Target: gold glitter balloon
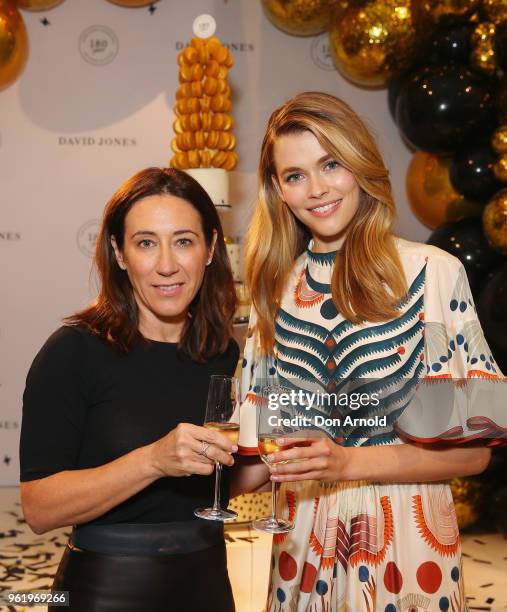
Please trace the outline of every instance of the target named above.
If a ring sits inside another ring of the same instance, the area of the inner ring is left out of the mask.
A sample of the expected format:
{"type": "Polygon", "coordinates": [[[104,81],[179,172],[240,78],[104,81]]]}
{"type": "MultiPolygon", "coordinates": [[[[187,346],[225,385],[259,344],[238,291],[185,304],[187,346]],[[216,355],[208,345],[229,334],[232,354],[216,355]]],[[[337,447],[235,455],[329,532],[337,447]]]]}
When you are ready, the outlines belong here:
{"type": "Polygon", "coordinates": [[[28,40],[25,26],[22,18],[18,10],[12,1],[8,0],[0,0],[0,90],[7,87],[15,81],[24,68],[28,54],[28,40]]]}
{"type": "Polygon", "coordinates": [[[416,16],[420,23],[428,23],[436,24],[448,19],[453,18],[465,19],[471,17],[475,11],[479,8],[480,0],[413,0],[413,9],[416,16]]]}
{"type": "Polygon", "coordinates": [[[283,31],[290,34],[300,36],[312,36],[318,34],[326,29],[331,18],[331,14],[340,14],[348,8],[350,0],[262,0],[263,7],[266,14],[270,21],[277,27],[283,31]]]}
{"type": "Polygon", "coordinates": [[[455,478],[450,481],[450,486],[454,500],[458,525],[459,529],[464,529],[475,523],[478,519],[481,513],[484,503],[484,495],[486,487],[480,482],[476,480],[467,478],[455,478]]]}
{"type": "Polygon", "coordinates": [[[507,153],[507,125],[502,125],[497,128],[492,137],[491,144],[494,150],[499,153],[507,153]]]}
{"type": "Polygon", "coordinates": [[[417,40],[410,0],[370,0],[360,7],[352,7],[342,16],[332,20],[330,30],[330,47],[336,67],[346,78],[359,85],[370,87],[384,87],[390,77],[401,71],[410,64],[417,40]]]}
{"type": "Polygon", "coordinates": [[[494,74],[498,67],[495,56],[494,41],[496,28],[494,23],[490,22],[484,22],[477,25],[472,35],[473,49],[471,56],[471,64],[477,68],[490,74],[494,74]]]}
{"type": "Polygon", "coordinates": [[[414,154],[408,169],[406,179],[406,186],[409,202],[414,213],[419,220],[429,228],[434,229],[449,221],[456,221],[463,218],[473,216],[481,216],[483,205],[469,201],[455,191],[451,184],[449,176],[450,157],[441,157],[425,152],[420,151],[414,154]]]}
{"type": "Polygon", "coordinates": [[[483,226],[485,234],[492,247],[504,255],[507,255],[507,189],[503,189],[494,196],[486,206],[483,213],[483,226]]]}
{"type": "Polygon", "coordinates": [[[498,67],[495,54],[495,33],[496,29],[495,24],[489,21],[486,21],[477,25],[472,36],[473,49],[471,59],[473,66],[491,74],[494,74],[498,67]]]}
{"type": "Polygon", "coordinates": [[[36,11],[43,11],[51,9],[62,3],[65,0],[16,0],[17,6],[23,10],[36,11]]]}
{"type": "Polygon", "coordinates": [[[502,155],[495,163],[493,166],[493,170],[495,175],[499,180],[503,182],[507,182],[507,155],[502,155]]]}
{"type": "Polygon", "coordinates": [[[154,3],[158,0],[108,0],[112,3],[124,7],[130,7],[135,8],[140,7],[147,6],[154,3]]]}
{"type": "Polygon", "coordinates": [[[482,9],[486,15],[489,20],[498,25],[498,24],[507,19],[507,0],[482,0],[482,9]]]}

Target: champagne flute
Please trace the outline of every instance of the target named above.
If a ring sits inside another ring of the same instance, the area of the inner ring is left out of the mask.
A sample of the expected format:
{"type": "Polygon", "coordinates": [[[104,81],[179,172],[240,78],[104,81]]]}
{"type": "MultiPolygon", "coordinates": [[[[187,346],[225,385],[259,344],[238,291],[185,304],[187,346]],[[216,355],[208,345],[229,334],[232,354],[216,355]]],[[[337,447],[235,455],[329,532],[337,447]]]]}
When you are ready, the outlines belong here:
{"type": "MultiPolygon", "coordinates": [[[[293,432],[290,422],[295,413],[290,406],[283,405],[287,403],[283,396],[290,397],[290,389],[277,385],[263,387],[262,400],[258,409],[257,429],[258,447],[261,459],[269,466],[268,455],[283,450],[287,450],[290,446],[279,447],[277,439],[293,432]]],[[[272,533],[286,533],[294,528],[293,524],[283,519],[276,517],[276,482],[272,480],[271,516],[258,519],[252,522],[252,526],[257,530],[272,533]]],[[[288,463],[284,461],[279,463],[288,463]]]]}
{"type": "MultiPolygon", "coordinates": [[[[227,436],[233,445],[237,445],[239,437],[239,411],[240,401],[239,380],[235,377],[219,375],[211,375],[209,384],[204,427],[227,436]]],[[[224,522],[233,520],[237,518],[237,513],[230,510],[222,510],[220,503],[220,485],[222,465],[216,460],[215,467],[215,486],[213,507],[194,509],[194,515],[200,518],[224,522]]]]}

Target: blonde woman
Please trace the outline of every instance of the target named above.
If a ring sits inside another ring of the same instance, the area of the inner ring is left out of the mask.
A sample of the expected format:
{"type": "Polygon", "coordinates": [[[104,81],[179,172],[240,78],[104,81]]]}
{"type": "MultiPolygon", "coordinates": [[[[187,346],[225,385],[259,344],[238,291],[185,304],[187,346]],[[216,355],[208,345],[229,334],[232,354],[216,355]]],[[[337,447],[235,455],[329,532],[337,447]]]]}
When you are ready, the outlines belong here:
{"type": "MultiPolygon", "coordinates": [[[[307,92],[294,97],[271,115],[262,146],[259,171],[259,195],[247,240],[247,274],[254,310],[243,366],[244,380],[248,394],[243,410],[245,423],[240,449],[246,454],[255,452],[255,438],[244,437],[252,427],[263,384],[273,378],[292,389],[317,388],[329,394],[343,388],[344,382],[358,379],[381,391],[386,380],[418,382],[429,377],[490,380],[500,376],[478,323],[464,270],[458,260],[440,249],[399,239],[391,232],[395,209],[387,170],[369,130],[346,103],[326,93],[307,92]]],[[[275,535],[268,609],[275,612],[332,610],[394,612],[398,610],[465,610],[459,534],[448,479],[482,472],[489,462],[490,452],[484,439],[499,430],[484,405],[474,416],[476,429],[452,410],[446,416],[444,428],[435,417],[440,406],[426,405],[423,417],[403,402],[412,392],[401,384],[397,399],[387,390],[381,413],[364,406],[356,416],[385,416],[385,425],[374,428],[336,427],[324,420],[324,436],[308,436],[306,444],[271,455],[271,479],[281,483],[278,512],[295,524],[292,532],[275,535]],[[441,443],[447,437],[463,444],[441,443]]],[[[319,404],[309,412],[326,418],[331,412],[319,404]]],[[[258,483],[270,476],[257,466],[258,483]]]]}

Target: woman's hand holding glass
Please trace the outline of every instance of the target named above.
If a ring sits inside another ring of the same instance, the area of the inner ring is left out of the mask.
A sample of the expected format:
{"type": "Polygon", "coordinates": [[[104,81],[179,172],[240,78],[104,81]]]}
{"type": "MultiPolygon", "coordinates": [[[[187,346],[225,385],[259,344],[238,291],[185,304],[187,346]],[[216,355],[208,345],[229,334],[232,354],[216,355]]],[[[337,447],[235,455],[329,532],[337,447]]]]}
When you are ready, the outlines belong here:
{"type": "Polygon", "coordinates": [[[159,476],[188,476],[193,474],[204,475],[211,475],[217,462],[229,466],[233,466],[234,460],[230,453],[237,452],[237,446],[233,444],[228,436],[204,427],[188,423],[181,423],[165,436],[151,445],[151,463],[159,476]]]}
{"type": "Polygon", "coordinates": [[[280,451],[269,455],[269,466],[271,473],[271,480],[278,482],[288,482],[304,480],[314,480],[330,482],[340,480],[349,479],[346,475],[349,462],[351,449],[338,445],[323,433],[316,431],[298,431],[297,445],[294,444],[294,436],[278,438],[277,443],[280,451]]]}
{"type": "MultiPolygon", "coordinates": [[[[263,388],[262,393],[262,399],[257,412],[257,434],[259,455],[264,463],[270,467],[272,457],[279,455],[279,439],[293,431],[292,427],[288,424],[293,413],[290,407],[286,407],[282,397],[290,393],[290,389],[277,385],[271,385],[263,388]]],[[[276,516],[277,496],[276,483],[272,478],[271,516],[254,520],[252,526],[257,530],[272,533],[285,533],[293,529],[294,525],[287,521],[276,516]]]]}
{"type": "MultiPolygon", "coordinates": [[[[212,375],[210,379],[204,427],[209,431],[228,439],[235,452],[237,448],[237,444],[239,437],[239,425],[240,389],[239,380],[234,377],[221,375],[212,375]]],[[[215,463],[216,467],[215,478],[215,486],[213,506],[194,510],[194,515],[202,519],[225,522],[237,519],[237,513],[231,510],[222,510],[220,502],[220,485],[222,464],[231,465],[230,461],[222,461],[218,458],[215,463]]],[[[200,452],[203,456],[209,457],[209,448],[204,438],[200,452]]]]}

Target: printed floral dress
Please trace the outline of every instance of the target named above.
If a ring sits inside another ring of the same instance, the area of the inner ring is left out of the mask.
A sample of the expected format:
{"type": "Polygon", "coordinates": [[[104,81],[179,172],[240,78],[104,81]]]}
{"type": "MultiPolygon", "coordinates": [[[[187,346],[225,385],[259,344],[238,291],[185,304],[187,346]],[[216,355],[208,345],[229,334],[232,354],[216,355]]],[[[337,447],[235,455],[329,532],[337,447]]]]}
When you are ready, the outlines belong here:
{"type": "MultiPolygon", "coordinates": [[[[281,484],[278,500],[278,513],[296,523],[293,532],[274,536],[271,577],[267,609],[271,612],[375,612],[466,611],[459,536],[451,491],[447,483],[379,483],[362,481],[325,483],[314,480],[281,484]]],[[[257,454],[255,433],[256,405],[260,401],[261,385],[273,382],[294,387],[294,381],[317,383],[324,392],[336,389],[346,378],[393,379],[423,381],[449,379],[450,386],[462,387],[465,380],[479,379],[507,388],[483,337],[463,267],[456,258],[434,247],[398,239],[398,247],[409,289],[398,308],[400,315],[391,321],[371,324],[352,324],[343,318],[332,303],[330,285],[335,253],[318,254],[308,250],[297,259],[276,322],[275,356],[261,358],[251,331],[246,344],[243,365],[243,388],[247,395],[242,407],[240,453],[257,454]]],[[[400,434],[423,443],[445,438],[457,442],[474,437],[505,437],[507,428],[505,404],[498,400],[496,408],[484,404],[473,414],[459,402],[441,418],[440,406],[426,405],[415,409],[402,402],[387,409],[387,427],[370,435],[360,436],[324,428],[327,434],[344,445],[401,444],[400,434]]]]}

